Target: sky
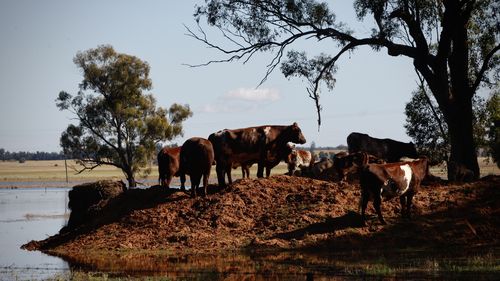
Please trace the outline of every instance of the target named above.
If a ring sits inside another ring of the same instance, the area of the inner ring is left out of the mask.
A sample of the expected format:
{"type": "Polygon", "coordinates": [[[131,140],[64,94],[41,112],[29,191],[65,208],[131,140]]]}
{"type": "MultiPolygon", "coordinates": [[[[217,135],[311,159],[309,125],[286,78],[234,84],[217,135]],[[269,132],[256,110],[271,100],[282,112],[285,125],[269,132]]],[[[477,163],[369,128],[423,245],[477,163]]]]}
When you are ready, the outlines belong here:
{"type": "MultiPolygon", "coordinates": [[[[194,136],[207,138],[209,134],[220,130],[262,125],[287,125],[297,122],[303,131],[309,145],[314,141],[317,146],[335,146],[346,143],[346,136],[352,132],[362,132],[378,138],[391,138],[402,141],[410,141],[404,130],[404,107],[418,83],[411,61],[405,57],[389,57],[384,50],[375,53],[368,47],[358,48],[354,53],[345,55],[339,60],[335,88],[331,91],[323,89],[321,97],[322,110],[322,124],[318,132],[315,104],[307,95],[305,82],[298,78],[286,79],[277,68],[262,85],[257,88],[265,73],[271,54],[258,53],[247,63],[238,62],[218,64],[195,68],[187,66],[223,58],[222,54],[187,36],[186,27],[197,29],[193,14],[196,4],[201,5],[205,1],[160,1],[88,0],[84,1],[66,0],[2,0],[0,4],[0,148],[10,151],[37,151],[60,152],[59,137],[68,125],[75,122],[73,114],[58,110],[54,102],[60,90],[76,94],[83,75],[72,61],[77,52],[109,44],[118,52],[136,56],[150,65],[150,77],[153,83],[152,93],[157,100],[157,105],[168,108],[172,103],[188,104],[194,114],[184,124],[184,136],[170,141],[180,145],[187,139],[194,136]]],[[[371,21],[360,22],[356,20],[351,0],[328,1],[338,20],[345,22],[354,30],[356,36],[368,36],[371,32],[371,21]]],[[[334,44],[318,44],[314,39],[299,43],[298,48],[312,55],[322,52],[333,54],[337,50],[334,44]]],[[[221,34],[208,29],[209,40],[224,44],[221,34]]]]}

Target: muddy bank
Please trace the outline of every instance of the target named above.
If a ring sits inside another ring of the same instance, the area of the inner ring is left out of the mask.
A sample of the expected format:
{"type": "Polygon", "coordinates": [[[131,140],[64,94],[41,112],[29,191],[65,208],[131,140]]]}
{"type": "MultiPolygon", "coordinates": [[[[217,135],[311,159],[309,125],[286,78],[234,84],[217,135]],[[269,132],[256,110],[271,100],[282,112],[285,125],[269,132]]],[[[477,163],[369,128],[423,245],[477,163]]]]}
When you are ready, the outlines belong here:
{"type": "Polygon", "coordinates": [[[388,225],[381,225],[376,217],[371,202],[368,209],[369,219],[365,227],[361,225],[358,210],[360,192],[357,184],[339,184],[305,178],[282,176],[273,176],[267,179],[248,179],[236,181],[232,186],[223,191],[211,185],[208,197],[190,198],[188,194],[174,189],[167,190],[157,187],[141,190],[128,190],[110,199],[87,221],[70,231],[58,234],[41,241],[32,241],[22,247],[31,250],[39,250],[68,258],[83,257],[92,252],[120,251],[124,252],[149,251],[176,253],[210,253],[235,250],[295,250],[334,251],[390,248],[394,249],[481,248],[498,249],[500,236],[500,176],[490,176],[474,183],[455,185],[436,183],[425,185],[414,198],[413,220],[402,220],[399,215],[399,200],[395,198],[387,202],[383,202],[382,209],[388,225]]]}

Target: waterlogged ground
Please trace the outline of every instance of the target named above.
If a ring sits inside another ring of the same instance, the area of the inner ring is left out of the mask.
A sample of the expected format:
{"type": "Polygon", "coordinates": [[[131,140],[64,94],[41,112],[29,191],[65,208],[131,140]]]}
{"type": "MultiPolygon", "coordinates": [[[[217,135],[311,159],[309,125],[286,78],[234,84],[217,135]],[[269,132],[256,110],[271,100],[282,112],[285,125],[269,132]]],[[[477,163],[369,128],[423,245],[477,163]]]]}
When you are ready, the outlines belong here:
{"type": "Polygon", "coordinates": [[[307,179],[282,176],[275,176],[268,179],[238,181],[228,190],[212,190],[208,196],[195,199],[180,191],[155,188],[128,191],[104,210],[101,217],[96,217],[94,223],[69,240],[60,235],[26,244],[29,249],[40,249],[65,258],[71,271],[63,272],[63,279],[117,278],[142,278],[146,277],[197,280],[298,280],[391,279],[428,279],[497,280],[500,273],[499,228],[500,209],[498,204],[500,177],[491,177],[472,184],[456,185],[428,185],[415,197],[415,217],[410,221],[400,219],[398,200],[384,202],[384,213],[389,225],[381,226],[371,208],[367,226],[359,225],[359,216],[356,211],[359,193],[355,185],[340,185],[307,179]]]}
{"type": "Polygon", "coordinates": [[[59,258],[50,256],[37,251],[26,251],[20,249],[21,245],[34,238],[43,239],[57,233],[61,227],[66,223],[68,212],[65,207],[67,202],[67,193],[69,189],[61,188],[21,188],[17,189],[0,189],[0,280],[33,280],[45,278],[68,271],[68,263],[59,258]]]}

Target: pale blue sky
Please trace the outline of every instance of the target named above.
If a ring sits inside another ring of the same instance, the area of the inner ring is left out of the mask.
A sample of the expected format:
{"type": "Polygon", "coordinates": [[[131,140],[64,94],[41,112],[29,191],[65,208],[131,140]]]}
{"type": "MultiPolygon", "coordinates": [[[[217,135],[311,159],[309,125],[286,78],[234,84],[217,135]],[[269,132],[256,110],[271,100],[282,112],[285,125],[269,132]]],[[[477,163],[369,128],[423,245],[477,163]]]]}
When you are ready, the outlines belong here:
{"type": "MultiPolygon", "coordinates": [[[[390,57],[383,51],[375,54],[369,47],[360,48],[352,55],[347,55],[338,63],[337,84],[332,92],[322,91],[323,123],[318,133],[315,108],[305,91],[306,84],[299,79],[286,80],[277,69],[259,89],[256,96],[255,88],[263,77],[269,54],[257,54],[248,64],[237,63],[212,65],[200,68],[190,68],[184,65],[202,63],[215,58],[222,58],[220,54],[187,36],[183,24],[195,28],[193,15],[195,3],[203,5],[204,1],[113,1],[91,0],[82,1],[54,0],[1,0],[0,5],[0,147],[10,151],[60,151],[59,136],[71,121],[72,114],[57,110],[54,101],[60,90],[75,94],[82,77],[72,60],[76,53],[105,44],[110,44],[119,52],[137,56],[151,65],[152,91],[160,106],[168,107],[175,102],[190,105],[195,114],[185,124],[185,135],[172,141],[181,144],[186,139],[193,136],[207,137],[210,133],[226,128],[238,128],[263,124],[280,125],[298,122],[308,141],[307,146],[314,140],[318,146],[334,146],[346,143],[347,134],[354,131],[367,133],[376,137],[410,141],[404,130],[404,104],[410,100],[412,90],[416,88],[416,77],[410,60],[404,57],[390,57]]],[[[351,1],[329,1],[339,19],[352,25],[357,34],[368,35],[372,26],[368,23],[356,23],[351,1]]],[[[311,54],[321,51],[328,51],[334,46],[319,46],[312,40],[300,45],[311,54]]],[[[216,33],[209,33],[216,42],[222,38],[216,33]]]]}

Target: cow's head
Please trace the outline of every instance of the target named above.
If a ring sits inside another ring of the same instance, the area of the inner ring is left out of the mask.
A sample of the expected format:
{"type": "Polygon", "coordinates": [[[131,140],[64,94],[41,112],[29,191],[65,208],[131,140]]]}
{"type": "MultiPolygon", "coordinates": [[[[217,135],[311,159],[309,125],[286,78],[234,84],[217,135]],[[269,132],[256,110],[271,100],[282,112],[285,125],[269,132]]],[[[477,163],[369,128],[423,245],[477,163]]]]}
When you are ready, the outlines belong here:
{"type": "Polygon", "coordinates": [[[381,196],[385,198],[390,198],[395,197],[398,193],[398,186],[396,182],[391,178],[388,178],[387,180],[383,182],[381,189],[381,196]]]}
{"type": "Polygon", "coordinates": [[[288,141],[294,143],[298,144],[302,144],[306,143],[306,140],[301,130],[296,122],[293,123],[293,124],[288,127],[288,141]]]}

